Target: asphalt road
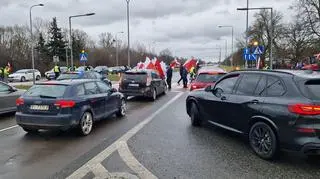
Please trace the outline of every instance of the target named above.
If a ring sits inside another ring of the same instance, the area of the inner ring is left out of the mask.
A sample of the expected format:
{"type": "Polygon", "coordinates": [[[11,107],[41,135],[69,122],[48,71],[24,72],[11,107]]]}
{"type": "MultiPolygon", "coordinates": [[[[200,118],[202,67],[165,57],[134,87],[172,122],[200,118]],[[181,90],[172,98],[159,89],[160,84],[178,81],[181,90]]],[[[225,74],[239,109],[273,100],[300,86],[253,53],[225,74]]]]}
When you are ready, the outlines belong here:
{"type": "MultiPolygon", "coordinates": [[[[197,128],[191,126],[190,120],[185,111],[185,99],[188,92],[179,86],[174,85],[172,90],[166,96],[160,96],[158,100],[153,102],[143,99],[132,98],[128,103],[128,112],[125,118],[119,119],[112,117],[96,124],[92,134],[86,137],[79,137],[71,131],[62,133],[52,132],[42,132],[36,135],[27,134],[20,128],[15,126],[14,115],[10,114],[0,117],[0,179],[75,178],[149,178],[259,178],[319,178],[320,158],[310,159],[294,154],[283,153],[278,161],[270,162],[264,161],[257,157],[250,151],[245,138],[224,130],[210,126],[197,128]]],[[[175,81],[179,77],[175,75],[175,81]]]]}

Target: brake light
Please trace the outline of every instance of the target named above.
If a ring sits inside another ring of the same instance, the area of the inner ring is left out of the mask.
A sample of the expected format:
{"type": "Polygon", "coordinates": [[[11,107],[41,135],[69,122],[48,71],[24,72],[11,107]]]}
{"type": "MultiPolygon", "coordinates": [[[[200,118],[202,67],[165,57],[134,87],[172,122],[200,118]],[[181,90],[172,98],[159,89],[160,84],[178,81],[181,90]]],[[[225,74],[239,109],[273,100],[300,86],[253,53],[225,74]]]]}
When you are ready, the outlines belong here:
{"type": "Polygon", "coordinates": [[[152,78],[151,77],[147,77],[147,80],[146,85],[149,86],[151,85],[152,78]]]}
{"type": "Polygon", "coordinates": [[[61,108],[70,108],[74,107],[76,103],[74,102],[76,101],[68,100],[58,100],[60,101],[56,101],[56,103],[54,105],[61,108]]]}
{"type": "Polygon", "coordinates": [[[320,107],[319,105],[303,104],[292,104],[294,105],[289,105],[288,108],[290,112],[301,115],[320,115],[320,107]]]}
{"type": "Polygon", "coordinates": [[[315,129],[309,128],[298,128],[297,131],[303,133],[314,133],[317,131],[315,129]]]}
{"type": "Polygon", "coordinates": [[[24,99],[23,98],[19,98],[17,99],[16,100],[16,106],[19,106],[24,104],[24,99]]]}

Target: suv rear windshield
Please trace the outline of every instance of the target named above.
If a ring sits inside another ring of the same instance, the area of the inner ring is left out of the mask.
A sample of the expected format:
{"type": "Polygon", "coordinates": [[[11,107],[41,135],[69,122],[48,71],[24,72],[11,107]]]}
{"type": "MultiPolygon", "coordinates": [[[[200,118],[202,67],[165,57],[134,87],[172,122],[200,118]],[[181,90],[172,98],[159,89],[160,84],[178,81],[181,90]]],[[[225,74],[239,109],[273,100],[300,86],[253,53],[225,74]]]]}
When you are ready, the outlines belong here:
{"type": "Polygon", "coordinates": [[[147,80],[147,73],[143,72],[139,73],[125,73],[123,76],[123,80],[131,80],[139,82],[143,82],[147,80]]]}
{"type": "Polygon", "coordinates": [[[200,73],[197,77],[195,81],[197,82],[210,83],[218,81],[223,75],[226,75],[222,73],[220,74],[214,74],[204,73],[200,73]]]}
{"type": "Polygon", "coordinates": [[[56,98],[63,97],[64,93],[65,93],[67,86],[65,85],[53,85],[49,84],[51,85],[35,85],[30,88],[24,95],[24,96],[35,97],[52,98],[56,98]]]}
{"type": "Polygon", "coordinates": [[[309,92],[311,93],[312,97],[317,98],[315,99],[320,99],[320,81],[319,79],[317,80],[310,80],[305,83],[305,85],[309,92]]]}

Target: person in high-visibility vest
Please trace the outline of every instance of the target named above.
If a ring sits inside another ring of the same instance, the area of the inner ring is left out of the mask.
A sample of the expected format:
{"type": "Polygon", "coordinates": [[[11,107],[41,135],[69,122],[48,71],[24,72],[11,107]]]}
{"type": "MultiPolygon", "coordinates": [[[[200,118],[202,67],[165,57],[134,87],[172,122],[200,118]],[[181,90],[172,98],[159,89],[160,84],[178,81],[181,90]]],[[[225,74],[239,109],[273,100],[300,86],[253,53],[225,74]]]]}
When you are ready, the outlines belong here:
{"type": "Polygon", "coordinates": [[[190,79],[191,83],[194,79],[196,75],[195,68],[196,67],[191,67],[190,72],[190,77],[191,81],[190,79]]]}
{"type": "Polygon", "coordinates": [[[4,77],[4,70],[1,66],[0,68],[0,81],[3,81],[4,77]]]}
{"type": "Polygon", "coordinates": [[[4,82],[8,82],[9,70],[10,72],[10,70],[8,66],[7,65],[3,72],[4,76],[4,82]]]}
{"type": "Polygon", "coordinates": [[[53,72],[54,70],[55,76],[55,78],[56,80],[59,76],[61,71],[60,72],[60,67],[56,64],[54,67],[53,72]]]}

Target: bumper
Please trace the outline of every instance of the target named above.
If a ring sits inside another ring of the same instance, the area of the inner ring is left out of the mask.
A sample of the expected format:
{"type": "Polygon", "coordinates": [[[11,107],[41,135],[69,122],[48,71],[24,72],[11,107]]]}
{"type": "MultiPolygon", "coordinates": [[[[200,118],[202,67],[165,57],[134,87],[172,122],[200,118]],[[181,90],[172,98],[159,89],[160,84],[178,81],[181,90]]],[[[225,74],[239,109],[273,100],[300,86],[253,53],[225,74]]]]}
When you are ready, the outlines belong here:
{"type": "Polygon", "coordinates": [[[8,77],[8,81],[20,81],[21,79],[21,77],[8,77]]]}
{"type": "Polygon", "coordinates": [[[307,143],[309,144],[305,144],[302,148],[301,151],[303,154],[310,155],[320,155],[320,143],[307,143]]]}
{"type": "Polygon", "coordinates": [[[119,89],[119,93],[120,92],[127,96],[139,96],[148,97],[152,96],[151,88],[147,87],[148,88],[144,88],[137,90],[127,90],[119,89]]]}
{"type": "Polygon", "coordinates": [[[18,125],[22,127],[26,127],[36,129],[68,129],[78,125],[79,124],[79,120],[73,119],[71,114],[65,115],[55,115],[53,116],[43,115],[23,114],[17,111],[16,116],[16,120],[18,125]]]}

